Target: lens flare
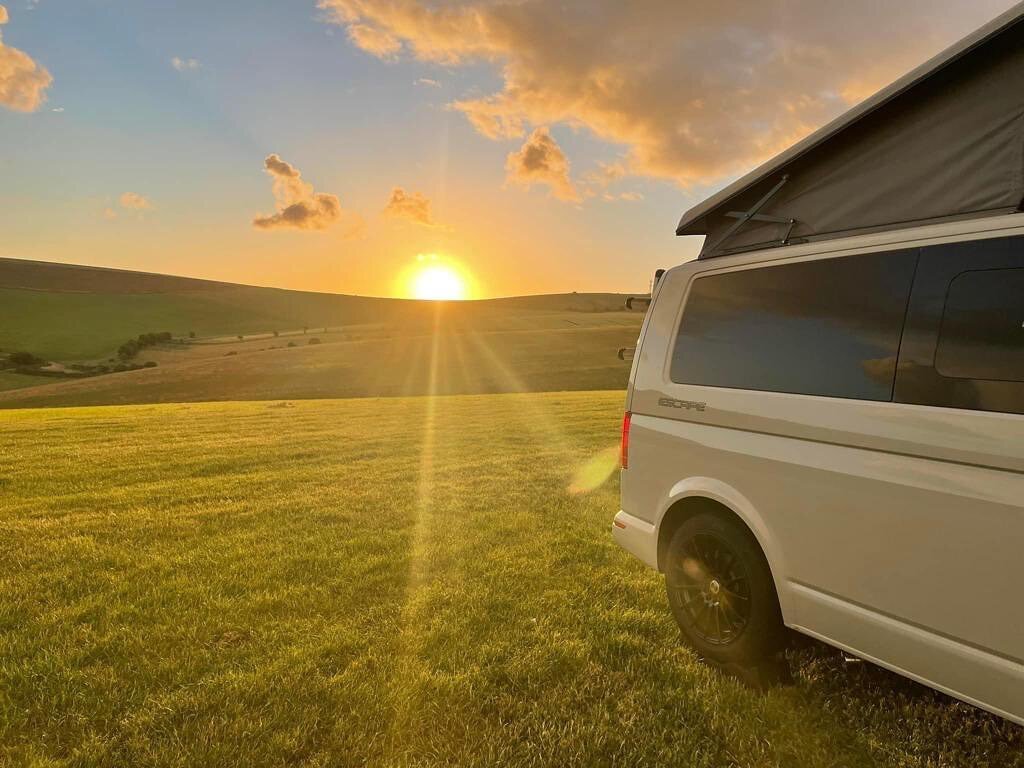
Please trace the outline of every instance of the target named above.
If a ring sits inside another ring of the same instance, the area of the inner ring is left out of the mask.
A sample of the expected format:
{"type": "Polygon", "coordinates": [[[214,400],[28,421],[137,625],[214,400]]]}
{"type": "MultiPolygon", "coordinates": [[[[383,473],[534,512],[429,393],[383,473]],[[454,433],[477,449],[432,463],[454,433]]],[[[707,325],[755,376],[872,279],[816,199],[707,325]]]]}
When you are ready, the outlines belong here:
{"type": "Polygon", "coordinates": [[[570,494],[577,495],[592,492],[601,487],[613,474],[619,466],[619,446],[613,446],[602,451],[583,464],[575,473],[569,487],[570,494]]]}

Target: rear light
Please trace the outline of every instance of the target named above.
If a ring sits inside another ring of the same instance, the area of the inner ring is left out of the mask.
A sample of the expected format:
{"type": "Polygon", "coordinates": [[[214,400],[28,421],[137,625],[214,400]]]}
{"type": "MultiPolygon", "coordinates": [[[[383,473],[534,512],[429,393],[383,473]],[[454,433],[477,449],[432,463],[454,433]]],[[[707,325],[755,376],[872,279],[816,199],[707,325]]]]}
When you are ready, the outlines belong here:
{"type": "Polygon", "coordinates": [[[627,411],[624,414],[622,426],[620,452],[620,465],[622,469],[628,469],[629,447],[629,437],[631,422],[631,413],[627,411]]]}

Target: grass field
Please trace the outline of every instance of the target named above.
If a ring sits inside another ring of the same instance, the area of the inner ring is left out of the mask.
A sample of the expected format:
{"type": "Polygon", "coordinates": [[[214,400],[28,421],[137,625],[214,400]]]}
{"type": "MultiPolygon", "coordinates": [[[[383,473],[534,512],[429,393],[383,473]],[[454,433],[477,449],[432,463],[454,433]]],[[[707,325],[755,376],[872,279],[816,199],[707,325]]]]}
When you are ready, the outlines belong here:
{"type": "Polygon", "coordinates": [[[501,306],[447,304],[417,307],[417,314],[389,322],[347,327],[343,330],[249,340],[194,344],[184,348],[145,349],[138,359],[159,362],[155,368],[68,381],[36,379],[33,386],[0,393],[0,408],[286,398],[324,398],[426,394],[462,394],[531,391],[587,390],[625,388],[629,366],[616,358],[617,348],[635,345],[642,319],[641,313],[554,311],[501,306]],[[310,347],[310,338],[318,338],[322,343],[310,347]]]}
{"type": "MultiPolygon", "coordinates": [[[[26,351],[49,360],[65,362],[106,359],[124,342],[144,333],[167,331],[178,337],[194,332],[199,337],[265,334],[312,328],[383,324],[401,329],[414,328],[430,322],[430,308],[421,302],[235,285],[169,276],[6,259],[0,259],[0,351],[26,351]]],[[[465,302],[454,310],[466,324],[500,324],[510,315],[513,328],[519,316],[563,312],[581,315],[596,311],[621,310],[625,296],[614,294],[562,294],[465,302]]]]}
{"type": "Polygon", "coordinates": [[[608,524],[617,504],[614,451],[622,392],[270,403],[246,403],[10,411],[0,414],[0,765],[180,766],[335,765],[404,766],[1023,766],[1024,730],[891,674],[816,647],[791,654],[796,684],[758,695],[700,665],[679,643],[658,577],[613,545],[608,524]]]}

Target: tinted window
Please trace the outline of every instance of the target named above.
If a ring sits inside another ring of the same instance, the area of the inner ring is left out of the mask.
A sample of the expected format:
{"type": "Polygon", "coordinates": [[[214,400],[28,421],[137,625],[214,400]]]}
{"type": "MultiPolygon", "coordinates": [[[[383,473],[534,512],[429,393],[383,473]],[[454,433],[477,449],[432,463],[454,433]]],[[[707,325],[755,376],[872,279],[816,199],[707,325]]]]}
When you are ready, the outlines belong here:
{"type": "Polygon", "coordinates": [[[941,323],[936,358],[936,369],[943,376],[958,378],[1015,381],[1024,381],[1024,268],[963,272],[951,282],[941,323]]]}
{"type": "Polygon", "coordinates": [[[902,251],[756,268],[697,278],[690,288],[674,350],[670,374],[674,382],[681,383],[873,400],[890,400],[901,334],[916,262],[916,251],[902,251]]]}
{"type": "Polygon", "coordinates": [[[931,246],[922,248],[900,352],[895,393],[896,402],[1000,412],[1024,413],[1024,290],[1024,237],[1004,237],[931,246]]]}

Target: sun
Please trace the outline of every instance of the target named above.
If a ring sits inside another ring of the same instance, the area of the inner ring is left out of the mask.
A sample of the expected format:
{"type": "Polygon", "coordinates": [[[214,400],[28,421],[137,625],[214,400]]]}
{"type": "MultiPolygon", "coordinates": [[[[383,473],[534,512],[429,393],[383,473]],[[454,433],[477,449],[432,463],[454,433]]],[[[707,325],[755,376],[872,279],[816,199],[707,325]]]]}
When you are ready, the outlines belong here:
{"type": "Polygon", "coordinates": [[[450,260],[434,254],[422,254],[417,256],[416,263],[403,272],[400,289],[401,293],[411,298],[421,300],[445,301],[464,300],[469,298],[471,293],[471,280],[465,270],[450,260]]]}
{"type": "Polygon", "coordinates": [[[465,281],[460,274],[450,267],[443,265],[424,266],[415,273],[412,280],[411,291],[413,298],[424,300],[462,300],[466,298],[467,290],[465,281]]]}

